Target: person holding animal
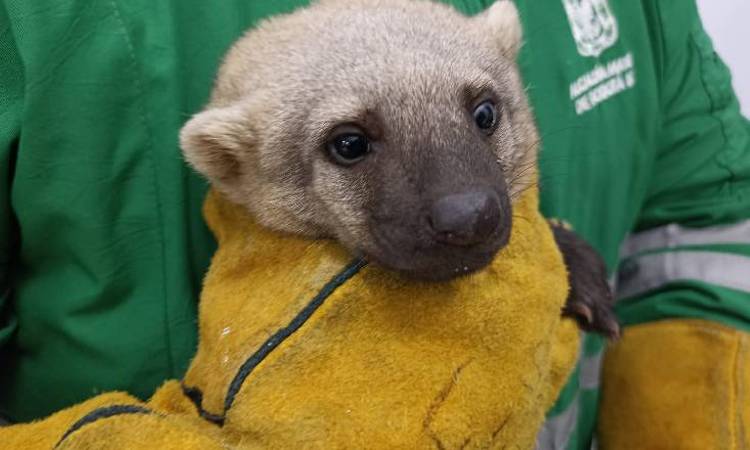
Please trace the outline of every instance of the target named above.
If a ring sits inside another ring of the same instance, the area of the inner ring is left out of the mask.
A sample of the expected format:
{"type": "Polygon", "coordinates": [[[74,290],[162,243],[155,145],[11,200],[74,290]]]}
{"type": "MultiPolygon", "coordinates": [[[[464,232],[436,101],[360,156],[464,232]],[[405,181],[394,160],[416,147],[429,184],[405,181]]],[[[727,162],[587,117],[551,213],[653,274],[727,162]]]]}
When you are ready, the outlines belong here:
{"type": "MultiPolygon", "coordinates": [[[[183,142],[187,157],[231,203],[243,206],[262,226],[296,234],[334,237],[353,253],[416,278],[443,279],[483,271],[523,218],[514,218],[519,199],[541,181],[542,210],[568,223],[600,252],[612,271],[623,256],[618,279],[619,312],[626,332],[605,358],[600,440],[607,447],[704,445],[727,449],[743,439],[742,363],[748,312],[742,267],[748,257],[748,197],[743,187],[750,177],[747,121],[740,116],[726,73],[701,28],[694,8],[667,2],[632,3],[605,1],[558,1],[543,11],[517,1],[526,34],[519,61],[541,134],[541,178],[535,172],[536,124],[520,97],[522,85],[509,64],[520,42],[505,21],[495,51],[460,46],[491,41],[492,32],[482,27],[438,33],[369,47],[340,23],[317,29],[304,20],[274,35],[272,21],[262,24],[256,42],[236,46],[224,62],[210,106],[184,129],[183,142]],[[315,60],[315,44],[328,38],[336,56],[315,60]],[[406,54],[420,56],[409,75],[397,72],[406,54]],[[316,138],[322,153],[288,153],[316,138]],[[690,412],[676,406],[686,401],[711,407],[690,412]],[[693,381],[696,372],[718,381],[709,385],[693,381]],[[345,51],[363,45],[373,53],[351,55],[345,51]],[[287,55],[287,42],[310,42],[287,55]],[[382,67],[373,55],[384,52],[382,67]]],[[[2,134],[8,192],[4,193],[7,256],[1,412],[17,421],[27,420],[91,395],[81,390],[125,388],[144,397],[162,379],[179,377],[192,354],[195,308],[190,302],[212,246],[195,213],[204,190],[195,178],[175,189],[183,170],[173,153],[181,108],[196,112],[208,87],[210,64],[241,29],[256,20],[300,6],[293,2],[220,8],[199,14],[177,7],[148,14],[114,3],[81,11],[73,5],[59,4],[52,26],[34,36],[32,22],[51,12],[7,1],[3,12],[10,26],[1,42],[12,63],[1,67],[8,112],[2,134]],[[111,23],[105,39],[76,39],[88,23],[111,23]],[[110,64],[85,65],[91,56],[84,49],[114,56],[110,64]],[[145,37],[157,30],[175,52],[164,58],[164,47],[145,37]],[[120,333],[114,324],[143,323],[139,333],[120,333]],[[177,28],[156,27],[162,17],[179,18],[177,28]],[[56,92],[63,108],[44,109],[56,92]],[[77,47],[48,38],[66,34],[77,47]],[[111,364],[102,363],[102,355],[119,355],[111,364]],[[47,298],[66,298],[52,309],[47,298]],[[188,38],[184,30],[203,16],[188,38]],[[93,160],[92,147],[108,149],[93,160]],[[63,384],[70,399],[55,396],[63,384]],[[76,134],[89,122],[99,125],[76,134]],[[124,132],[119,123],[135,124],[124,132]]],[[[581,360],[536,440],[539,448],[586,448],[593,434],[603,342],[589,336],[581,348],[581,360]]],[[[607,311],[595,254],[564,226],[553,228],[570,273],[571,292],[566,311],[585,325],[614,333],[607,311]]],[[[212,393],[188,383],[183,394],[209,418],[221,412],[212,393]]],[[[327,3],[349,10],[402,11],[398,0],[327,3]]],[[[418,37],[420,20],[429,34],[433,8],[425,6],[413,34],[418,37]]],[[[480,13],[489,1],[456,4],[467,13],[480,13]]],[[[224,200],[214,199],[214,218],[222,216],[224,200]]],[[[377,23],[389,30],[393,19],[377,23]]]]}

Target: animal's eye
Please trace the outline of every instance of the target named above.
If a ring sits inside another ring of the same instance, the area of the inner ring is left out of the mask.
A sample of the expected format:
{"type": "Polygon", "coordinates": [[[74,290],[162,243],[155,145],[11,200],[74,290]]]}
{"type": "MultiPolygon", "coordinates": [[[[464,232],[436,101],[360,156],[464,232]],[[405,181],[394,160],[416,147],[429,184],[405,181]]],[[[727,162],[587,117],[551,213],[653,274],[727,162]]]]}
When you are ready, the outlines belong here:
{"type": "Polygon", "coordinates": [[[473,116],[476,124],[482,131],[491,131],[497,123],[497,111],[495,105],[492,101],[488,100],[478,105],[474,111],[473,116]]]}
{"type": "Polygon", "coordinates": [[[328,151],[337,163],[344,165],[351,165],[356,163],[363,159],[370,151],[370,143],[368,139],[364,134],[355,132],[350,132],[337,135],[328,143],[328,151]]]}

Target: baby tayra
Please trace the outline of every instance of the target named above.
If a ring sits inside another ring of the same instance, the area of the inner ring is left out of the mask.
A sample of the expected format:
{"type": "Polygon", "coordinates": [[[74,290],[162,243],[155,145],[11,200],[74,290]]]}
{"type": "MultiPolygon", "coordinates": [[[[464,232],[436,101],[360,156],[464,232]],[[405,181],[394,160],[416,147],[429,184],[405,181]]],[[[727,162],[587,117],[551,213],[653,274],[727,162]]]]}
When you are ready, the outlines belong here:
{"type": "MultiPolygon", "coordinates": [[[[514,202],[525,190],[537,184],[537,150],[539,139],[515,61],[521,42],[521,28],[513,3],[501,0],[477,18],[457,20],[457,13],[447,6],[420,0],[325,0],[314,8],[266,21],[239,40],[229,52],[219,73],[210,104],[183,128],[180,139],[186,158],[228,199],[247,208],[259,223],[274,230],[312,237],[335,238],[355,255],[415,278],[441,281],[483,270],[507,244],[514,218],[514,202]]],[[[570,274],[571,291],[564,313],[574,315],[582,326],[614,336],[619,330],[612,314],[603,264],[593,250],[570,231],[552,226],[570,274]]]]}

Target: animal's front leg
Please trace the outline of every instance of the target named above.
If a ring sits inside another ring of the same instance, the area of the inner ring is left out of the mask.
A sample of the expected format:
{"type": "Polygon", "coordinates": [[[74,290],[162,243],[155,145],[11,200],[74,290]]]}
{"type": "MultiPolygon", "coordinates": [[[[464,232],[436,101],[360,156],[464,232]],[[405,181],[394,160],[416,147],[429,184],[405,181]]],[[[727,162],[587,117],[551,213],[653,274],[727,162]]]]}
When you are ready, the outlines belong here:
{"type": "Polygon", "coordinates": [[[563,310],[563,315],[575,318],[582,330],[597,332],[611,339],[619,338],[620,328],[613,310],[614,304],[612,293],[607,282],[606,269],[603,261],[596,251],[583,239],[561,223],[554,221],[550,221],[551,226],[555,239],[562,254],[568,271],[570,289],[566,304],[563,310]]]}

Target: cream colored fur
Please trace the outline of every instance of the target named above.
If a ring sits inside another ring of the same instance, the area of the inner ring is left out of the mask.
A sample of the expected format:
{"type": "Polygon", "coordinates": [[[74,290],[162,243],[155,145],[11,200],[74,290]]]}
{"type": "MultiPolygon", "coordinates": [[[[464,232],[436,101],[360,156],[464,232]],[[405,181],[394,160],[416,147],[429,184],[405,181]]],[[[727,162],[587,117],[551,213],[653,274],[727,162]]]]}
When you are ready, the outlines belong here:
{"type": "MultiPolygon", "coordinates": [[[[357,121],[369,113],[384,117],[383,132],[387,135],[393,126],[405,136],[420,136],[436,145],[461,138],[455,135],[465,117],[449,93],[462,89],[462,85],[489,86],[503,97],[503,121],[494,137],[495,154],[505,173],[511,200],[536,181],[536,152],[537,134],[514,60],[521,44],[521,28],[515,6],[509,0],[499,1],[478,17],[467,18],[446,5],[424,0],[325,0],[291,14],[274,17],[259,24],[232,47],[221,67],[209,105],[185,125],[180,137],[186,159],[232,201],[246,206],[261,223],[274,229],[311,236],[333,236],[349,247],[374,241],[367,224],[374,184],[388,181],[354,177],[320,157],[326,134],[339,123],[357,121]],[[442,123],[431,123],[431,118],[443,116],[448,109],[454,110],[442,123]],[[379,29],[377,34],[360,35],[362,29],[379,29]]],[[[419,170],[420,163],[406,153],[402,166],[419,170]]],[[[399,142],[416,148],[421,142],[399,142]]],[[[394,174],[394,183],[404,177],[394,174]]]]}

